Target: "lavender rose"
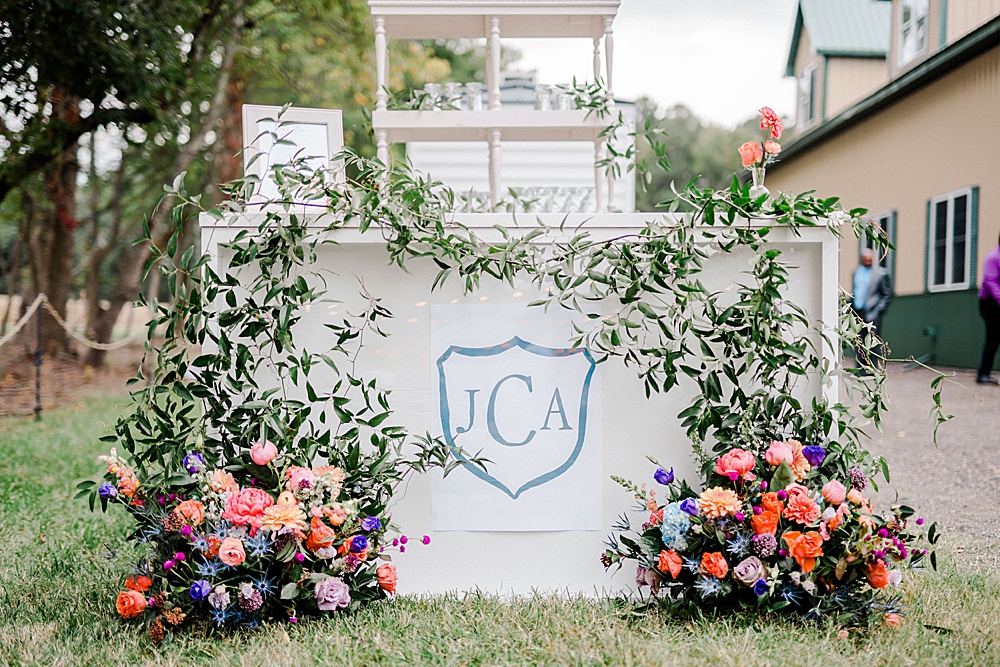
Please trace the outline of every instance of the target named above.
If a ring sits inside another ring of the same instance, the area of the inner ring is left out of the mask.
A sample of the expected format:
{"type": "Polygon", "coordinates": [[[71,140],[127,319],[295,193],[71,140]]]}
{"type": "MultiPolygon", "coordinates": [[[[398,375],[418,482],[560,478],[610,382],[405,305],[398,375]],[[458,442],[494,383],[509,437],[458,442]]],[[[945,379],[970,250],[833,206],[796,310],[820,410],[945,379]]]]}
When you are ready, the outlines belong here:
{"type": "Polygon", "coordinates": [[[349,586],[341,579],[333,577],[329,577],[316,584],[314,591],[314,596],[317,602],[319,609],[323,611],[334,611],[338,609],[345,608],[349,605],[351,600],[349,586]]]}
{"type": "Polygon", "coordinates": [[[761,560],[754,556],[750,556],[742,561],[733,568],[732,573],[733,578],[745,586],[752,586],[764,576],[764,566],[761,560]]]}

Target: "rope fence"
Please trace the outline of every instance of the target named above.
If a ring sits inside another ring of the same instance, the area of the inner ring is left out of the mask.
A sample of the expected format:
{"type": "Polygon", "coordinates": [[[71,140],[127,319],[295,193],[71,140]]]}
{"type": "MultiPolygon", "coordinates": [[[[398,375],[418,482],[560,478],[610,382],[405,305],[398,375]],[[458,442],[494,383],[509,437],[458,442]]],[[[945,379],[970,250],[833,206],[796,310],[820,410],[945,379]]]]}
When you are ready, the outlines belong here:
{"type": "Polygon", "coordinates": [[[121,340],[111,343],[100,343],[89,339],[76,331],[65,321],[51,304],[45,294],[41,292],[25,313],[13,326],[10,332],[0,339],[0,347],[13,340],[28,322],[39,307],[44,308],[66,332],[70,336],[83,345],[91,349],[109,351],[121,348],[145,335],[145,331],[136,331],[121,340]]]}
{"type": "Polygon", "coordinates": [[[122,339],[111,343],[103,343],[92,340],[74,329],[57,311],[49,301],[46,294],[40,293],[25,312],[7,333],[0,338],[0,348],[15,339],[27,325],[31,321],[32,317],[36,317],[36,338],[33,364],[35,368],[35,401],[34,412],[36,421],[40,421],[42,409],[41,398],[41,370],[43,353],[41,335],[41,319],[39,309],[46,311],[68,335],[80,344],[91,349],[105,351],[114,351],[146,336],[145,328],[132,332],[122,339]]]}

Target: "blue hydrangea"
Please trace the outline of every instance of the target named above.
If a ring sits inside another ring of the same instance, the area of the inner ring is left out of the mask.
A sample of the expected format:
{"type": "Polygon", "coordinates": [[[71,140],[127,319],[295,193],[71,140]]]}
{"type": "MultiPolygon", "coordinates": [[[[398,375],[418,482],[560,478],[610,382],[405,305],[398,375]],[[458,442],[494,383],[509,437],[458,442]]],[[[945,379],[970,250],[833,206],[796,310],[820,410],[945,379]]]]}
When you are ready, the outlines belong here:
{"type": "Polygon", "coordinates": [[[663,520],[660,528],[662,541],[667,550],[682,551],[688,547],[687,534],[690,528],[690,516],[682,510],[679,503],[670,503],[663,508],[663,520]]]}

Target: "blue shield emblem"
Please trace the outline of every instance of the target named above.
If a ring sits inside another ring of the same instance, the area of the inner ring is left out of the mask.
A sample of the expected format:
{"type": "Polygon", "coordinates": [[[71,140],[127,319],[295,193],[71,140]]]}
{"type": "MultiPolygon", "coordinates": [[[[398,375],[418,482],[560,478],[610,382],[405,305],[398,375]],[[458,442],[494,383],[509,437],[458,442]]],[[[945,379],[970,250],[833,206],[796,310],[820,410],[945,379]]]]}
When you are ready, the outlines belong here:
{"type": "Polygon", "coordinates": [[[547,348],[515,337],[503,343],[487,347],[450,346],[437,361],[440,416],[444,439],[453,450],[459,448],[490,460],[487,472],[473,465],[465,466],[469,472],[515,500],[525,492],[555,479],[570,469],[579,457],[585,442],[590,389],[596,365],[588,350],[581,348],[547,348]]]}

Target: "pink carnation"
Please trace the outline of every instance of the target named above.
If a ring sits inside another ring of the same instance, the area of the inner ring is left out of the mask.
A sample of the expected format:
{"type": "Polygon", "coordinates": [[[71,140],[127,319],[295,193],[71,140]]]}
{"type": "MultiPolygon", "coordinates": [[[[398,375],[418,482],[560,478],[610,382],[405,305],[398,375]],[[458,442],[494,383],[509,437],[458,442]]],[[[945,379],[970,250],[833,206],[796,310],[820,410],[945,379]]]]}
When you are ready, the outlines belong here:
{"type": "Polygon", "coordinates": [[[764,106],[759,110],[761,114],[760,128],[763,130],[770,129],[770,136],[775,139],[780,139],[783,129],[783,123],[774,111],[769,107],[764,106]]]}

